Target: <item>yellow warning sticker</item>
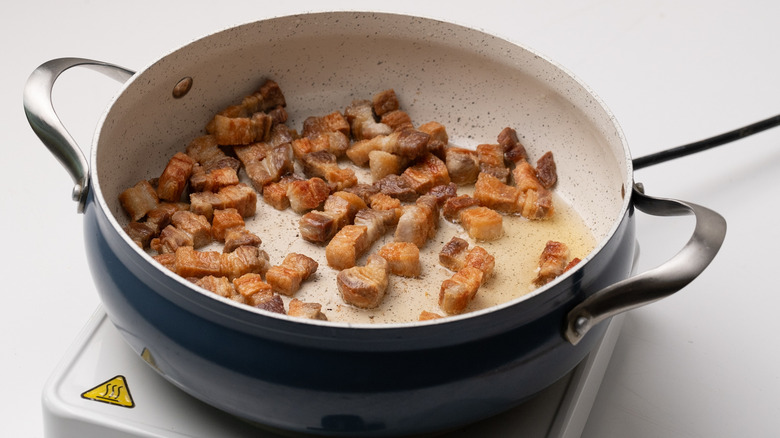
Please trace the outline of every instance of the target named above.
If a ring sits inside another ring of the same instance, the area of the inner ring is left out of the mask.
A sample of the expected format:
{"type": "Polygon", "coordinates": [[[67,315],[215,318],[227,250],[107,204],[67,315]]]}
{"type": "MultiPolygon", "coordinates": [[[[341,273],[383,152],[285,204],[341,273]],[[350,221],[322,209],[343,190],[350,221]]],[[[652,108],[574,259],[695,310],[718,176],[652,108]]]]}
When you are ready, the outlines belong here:
{"type": "Polygon", "coordinates": [[[135,406],[130,393],[126,380],[124,376],[118,375],[82,393],[81,397],[87,399],[124,407],[131,408],[135,406]]]}

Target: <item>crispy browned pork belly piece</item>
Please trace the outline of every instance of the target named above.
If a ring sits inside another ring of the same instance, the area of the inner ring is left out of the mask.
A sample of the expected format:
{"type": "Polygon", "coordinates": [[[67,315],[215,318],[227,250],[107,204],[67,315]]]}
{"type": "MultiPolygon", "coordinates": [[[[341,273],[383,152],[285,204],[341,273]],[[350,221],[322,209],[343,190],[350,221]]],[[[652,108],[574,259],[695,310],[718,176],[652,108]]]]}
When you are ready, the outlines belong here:
{"type": "Polygon", "coordinates": [[[388,89],[375,93],[372,99],[372,107],[374,112],[377,116],[381,116],[392,111],[398,110],[401,107],[394,89],[388,89]]]}
{"type": "Polygon", "coordinates": [[[176,211],[171,218],[171,224],[165,227],[161,232],[159,237],[151,240],[150,244],[151,248],[159,253],[165,253],[174,252],[181,246],[190,246],[195,248],[199,248],[204,246],[211,242],[211,225],[205,216],[196,214],[190,211],[176,211]]]}
{"type": "Polygon", "coordinates": [[[431,312],[427,311],[422,311],[419,316],[418,319],[420,321],[424,321],[443,318],[443,316],[436,313],[431,312]]]}
{"type": "Polygon", "coordinates": [[[387,125],[394,131],[401,131],[409,129],[414,129],[414,125],[408,113],[400,109],[398,110],[394,110],[383,114],[380,119],[380,123],[387,125]]]}
{"type": "Polygon", "coordinates": [[[365,266],[355,266],[341,271],[337,276],[337,285],[344,301],[349,304],[361,308],[375,308],[380,304],[384,296],[389,283],[389,264],[384,258],[376,254],[372,254],[368,258],[365,266]]]}
{"type": "Polygon", "coordinates": [[[498,144],[479,144],[476,149],[478,157],[480,172],[490,174],[506,184],[510,171],[506,166],[504,160],[504,155],[502,146],[498,144]]]}
{"type": "Polygon", "coordinates": [[[463,185],[472,184],[476,181],[480,171],[478,156],[476,151],[463,148],[449,147],[444,152],[445,158],[445,162],[451,181],[459,185],[463,185]]]}
{"type": "MultiPolygon", "coordinates": [[[[241,247],[230,253],[222,253],[214,251],[199,251],[187,246],[177,248],[172,264],[168,265],[172,271],[185,278],[192,277],[201,278],[209,275],[216,276],[224,276],[231,280],[248,273],[264,274],[269,268],[268,254],[256,247],[250,246],[241,247]]],[[[171,263],[166,258],[165,263],[171,263]]]]}
{"type": "Polygon", "coordinates": [[[288,187],[291,182],[296,181],[303,180],[303,178],[294,174],[289,174],[284,176],[277,182],[271,182],[264,186],[262,193],[263,198],[266,203],[278,210],[284,210],[290,207],[290,202],[287,193],[288,187]]]}
{"type": "Polygon", "coordinates": [[[447,184],[442,184],[435,186],[425,194],[430,195],[436,199],[437,205],[441,208],[448,200],[457,196],[457,185],[451,182],[447,184]]]}
{"type": "Polygon", "coordinates": [[[146,180],[142,180],[132,187],[125,190],[118,197],[121,205],[133,221],[137,221],[144,217],[149,211],[157,207],[159,199],[155,189],[150,182],[146,180]]]}
{"type": "Polygon", "coordinates": [[[402,170],[407,160],[397,155],[385,151],[375,150],[368,153],[368,163],[372,180],[374,182],[392,174],[399,174],[402,170]]]}
{"type": "Polygon", "coordinates": [[[289,200],[290,206],[295,212],[301,214],[320,207],[330,194],[331,190],[330,186],[320,178],[315,177],[307,180],[293,180],[287,186],[287,190],[286,195],[289,200]]]}
{"type": "Polygon", "coordinates": [[[291,144],[293,149],[293,153],[296,158],[300,160],[305,156],[313,152],[326,151],[338,158],[344,154],[349,145],[349,138],[340,132],[324,132],[310,137],[304,136],[292,140],[291,144]]]}
{"type": "Polygon", "coordinates": [[[554,187],[557,182],[557,169],[552,152],[548,151],[541,157],[537,160],[536,169],[536,176],[543,187],[547,189],[554,187]]]}
{"type": "Polygon", "coordinates": [[[190,199],[191,211],[206,216],[207,220],[211,220],[214,210],[219,209],[234,208],[244,217],[248,217],[254,215],[256,211],[257,197],[257,193],[250,187],[240,182],[239,184],[222,188],[217,193],[209,192],[198,192],[190,194],[190,199]]]}
{"type": "Polygon", "coordinates": [[[414,201],[418,196],[418,194],[407,179],[399,175],[390,174],[373,183],[376,193],[381,193],[398,199],[403,202],[407,202],[414,201]]]}
{"type": "Polygon", "coordinates": [[[364,201],[358,196],[352,193],[343,191],[339,191],[330,195],[326,200],[322,211],[314,210],[303,215],[299,221],[299,230],[303,239],[315,243],[324,243],[331,239],[342,227],[352,222],[357,212],[367,207],[364,201]]]}
{"type": "Polygon", "coordinates": [[[334,269],[341,270],[355,266],[358,258],[369,248],[370,244],[368,240],[368,232],[366,226],[352,225],[346,225],[340,229],[330,241],[326,247],[326,259],[329,266],[334,269]]]}
{"type": "Polygon", "coordinates": [[[477,268],[470,266],[466,266],[458,271],[449,279],[443,281],[440,289],[439,300],[439,305],[447,314],[459,314],[463,312],[476,295],[479,288],[483,281],[484,274],[477,268]]]}
{"type": "Polygon", "coordinates": [[[366,237],[369,246],[383,236],[390,228],[396,224],[398,219],[394,211],[390,210],[375,210],[368,207],[357,212],[353,220],[354,225],[362,226],[366,226],[366,237]]]}
{"type": "Polygon", "coordinates": [[[394,154],[410,160],[412,160],[427,153],[427,145],[430,139],[430,135],[415,129],[404,129],[406,130],[392,132],[384,135],[380,135],[367,139],[357,141],[350,146],[346,152],[347,157],[359,166],[365,166],[369,160],[369,152],[378,150],[394,154]]]}
{"type": "Polygon", "coordinates": [[[419,194],[423,194],[428,192],[434,187],[440,185],[445,185],[450,183],[450,178],[445,163],[433,154],[428,153],[418,160],[411,166],[404,170],[401,176],[406,180],[414,191],[419,194]]]}
{"type": "Polygon", "coordinates": [[[271,285],[272,289],[276,292],[288,296],[292,296],[300,289],[301,283],[309,278],[318,269],[318,263],[314,260],[306,255],[295,253],[290,253],[284,259],[280,265],[273,266],[265,273],[266,282],[271,285]]]}
{"type": "Polygon", "coordinates": [[[179,201],[183,192],[192,173],[195,160],[181,152],[177,152],[169,161],[158,180],[157,193],[159,199],[171,202],[175,202],[179,201]]]}
{"type": "Polygon", "coordinates": [[[354,186],[345,189],[344,191],[355,194],[361,198],[367,204],[371,203],[371,198],[376,194],[380,193],[380,188],[375,184],[358,183],[354,186]]]}
{"type": "MultiPolygon", "coordinates": [[[[244,97],[240,104],[232,105],[218,112],[217,115],[230,118],[243,117],[248,117],[257,112],[272,112],[274,109],[286,107],[286,101],[283,93],[277,82],[266,78],[257,91],[244,97]]],[[[215,128],[215,120],[213,119],[206,125],[206,131],[210,134],[214,132],[215,128]]]]}
{"type": "Polygon", "coordinates": [[[465,210],[479,206],[479,201],[471,196],[464,194],[447,199],[442,207],[442,211],[441,212],[444,218],[449,221],[455,223],[460,223],[461,220],[460,215],[465,210]]]}
{"type": "Polygon", "coordinates": [[[240,303],[245,303],[244,297],[236,291],[233,285],[229,279],[223,276],[214,276],[211,275],[200,278],[191,278],[188,280],[201,287],[222,297],[227,298],[240,303]]]}
{"type": "Polygon", "coordinates": [[[210,170],[196,163],[193,167],[192,174],[189,181],[191,190],[196,192],[205,191],[217,192],[224,187],[240,183],[237,171],[231,167],[212,168],[210,170]]]}
{"type": "Polygon", "coordinates": [[[272,286],[262,280],[262,276],[258,274],[250,273],[237,278],[233,280],[233,285],[235,289],[243,298],[246,304],[271,312],[285,314],[284,303],[280,296],[273,292],[272,286]]]}
{"type": "Polygon", "coordinates": [[[377,210],[388,210],[393,211],[396,217],[396,223],[403,213],[401,201],[397,199],[383,193],[378,193],[370,197],[370,208],[377,210]]]}
{"type": "Polygon", "coordinates": [[[379,123],[375,120],[371,101],[367,100],[355,100],[344,110],[344,115],[350,126],[350,131],[353,138],[358,141],[373,138],[377,136],[390,134],[392,130],[389,126],[379,123]]]}
{"type": "Polygon", "coordinates": [[[346,136],[350,136],[350,128],[349,123],[345,117],[338,110],[323,116],[311,116],[305,119],[303,123],[302,136],[312,138],[316,137],[323,133],[338,132],[346,136]]]}
{"type": "Polygon", "coordinates": [[[505,127],[499,134],[497,140],[498,144],[502,147],[504,155],[505,161],[511,163],[516,163],[521,160],[528,160],[528,156],[524,147],[519,141],[516,131],[509,127],[505,127]]]}
{"type": "Polygon", "coordinates": [[[322,311],[322,305],[318,303],[308,303],[294,298],[289,302],[287,315],[297,317],[316,320],[322,320],[326,321],[327,319],[326,315],[322,311]]]}
{"type": "Polygon", "coordinates": [[[255,246],[259,246],[263,243],[260,237],[245,228],[245,222],[243,218],[236,209],[232,208],[221,210],[215,210],[212,222],[212,236],[216,240],[224,243],[223,252],[227,253],[233,251],[239,247],[248,245],[255,246]]]}
{"type": "Polygon", "coordinates": [[[294,172],[294,161],[291,143],[285,143],[273,146],[267,143],[261,142],[243,146],[238,146],[233,148],[236,154],[243,165],[246,173],[253,185],[258,191],[262,191],[264,186],[269,183],[278,181],[283,175],[294,172]]]}
{"type": "Polygon", "coordinates": [[[322,150],[309,153],[300,158],[300,161],[303,165],[304,171],[307,175],[322,178],[338,190],[342,190],[357,184],[357,178],[353,169],[347,168],[343,168],[338,165],[336,156],[327,150],[322,150]]]}
{"type": "Polygon", "coordinates": [[[423,195],[412,205],[403,206],[403,212],[397,224],[394,239],[397,242],[410,242],[421,248],[435,233],[438,226],[438,220],[439,216],[436,198],[430,195],[423,195]]]}
{"type": "Polygon", "coordinates": [[[466,257],[469,245],[467,241],[456,236],[443,246],[439,254],[439,263],[446,268],[453,271],[458,271],[466,265],[466,257]]]}
{"type": "Polygon", "coordinates": [[[412,243],[406,242],[389,242],[380,248],[378,254],[388,262],[389,269],[392,274],[407,277],[419,277],[421,270],[419,251],[418,247],[412,243]]]}
{"type": "Polygon", "coordinates": [[[494,176],[486,173],[480,173],[475,185],[474,198],[482,205],[500,212],[508,214],[516,214],[518,211],[518,200],[520,193],[517,187],[511,186],[504,183],[494,176]]]}
{"type": "Polygon", "coordinates": [[[471,238],[481,241],[491,241],[499,239],[503,234],[503,216],[496,211],[483,206],[477,206],[462,210],[459,215],[459,221],[471,238]]]}
{"type": "Polygon", "coordinates": [[[182,210],[189,210],[189,204],[185,203],[170,203],[164,202],[146,213],[145,220],[142,222],[133,221],[123,228],[128,235],[139,247],[144,248],[148,247],[152,238],[157,237],[164,228],[170,224],[172,215],[176,212],[182,210]]]}
{"type": "Polygon", "coordinates": [[[542,185],[536,176],[536,173],[532,166],[526,161],[519,161],[512,173],[515,183],[520,193],[519,194],[517,204],[517,212],[527,219],[536,220],[542,220],[550,218],[554,213],[554,209],[551,192],[542,185]]]}
{"type": "Polygon", "coordinates": [[[569,263],[569,249],[567,245],[561,242],[553,241],[548,241],[540,256],[539,263],[539,269],[533,284],[537,286],[541,286],[550,282],[565,272],[569,263]]]}
{"type": "Polygon", "coordinates": [[[175,253],[168,253],[164,254],[153,255],[153,259],[159,263],[164,267],[170,271],[175,272],[175,265],[176,257],[175,253]]]}

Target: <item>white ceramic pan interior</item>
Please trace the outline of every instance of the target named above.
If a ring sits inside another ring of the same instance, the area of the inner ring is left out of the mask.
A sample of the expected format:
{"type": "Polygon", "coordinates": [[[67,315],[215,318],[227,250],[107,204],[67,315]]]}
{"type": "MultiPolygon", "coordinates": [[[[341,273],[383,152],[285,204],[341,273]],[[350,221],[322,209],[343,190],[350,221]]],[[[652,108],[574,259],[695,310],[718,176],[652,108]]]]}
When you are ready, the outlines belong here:
{"type": "MultiPolygon", "coordinates": [[[[370,99],[374,93],[392,88],[416,125],[434,120],[446,125],[451,145],[474,148],[481,143],[495,143],[498,133],[507,125],[516,129],[533,162],[548,150],[554,153],[559,179],[556,189],[556,220],[541,225],[517,218],[505,222],[505,237],[499,242],[482,245],[496,256],[496,274],[468,310],[478,310],[537,291],[528,283],[546,239],[565,240],[572,248],[572,255],[585,259],[611,235],[628,206],[631,178],[630,155],[614,118],[592,92],[565,70],[531,50],[476,30],[434,20],[387,14],[344,12],[284,17],[240,26],[205,37],[169,54],[132,77],[105,115],[95,139],[91,161],[96,198],[114,215],[117,228],[125,225],[128,220],[117,199],[119,194],[139,181],[158,177],[171,156],[204,132],[205,125],[216,112],[253,92],[266,77],[277,81],[286,95],[289,126],[300,131],[304,118],[343,109],[354,99],[370,99]],[[186,96],[176,100],[171,93],[180,78],[192,77],[194,86],[186,96]],[[572,224],[580,219],[566,219],[568,205],[583,222],[591,237],[584,237],[572,224]],[[528,226],[539,226],[543,230],[527,237],[528,226]],[[521,256],[521,246],[530,248],[531,256],[521,256]]],[[[298,215],[291,211],[278,212],[259,200],[257,214],[247,225],[263,239],[263,247],[277,265],[288,252],[301,252],[314,258],[321,264],[314,278],[296,295],[300,300],[321,302],[328,319],[373,324],[392,321],[401,314],[415,318],[422,309],[441,313],[436,304],[440,282],[452,274],[431,259],[452,235],[466,236],[462,229],[443,220],[439,234],[424,248],[423,274],[420,279],[393,278],[384,304],[373,311],[358,311],[342,303],[335,286],[335,271],[326,265],[323,249],[297,238],[298,215]]]]}

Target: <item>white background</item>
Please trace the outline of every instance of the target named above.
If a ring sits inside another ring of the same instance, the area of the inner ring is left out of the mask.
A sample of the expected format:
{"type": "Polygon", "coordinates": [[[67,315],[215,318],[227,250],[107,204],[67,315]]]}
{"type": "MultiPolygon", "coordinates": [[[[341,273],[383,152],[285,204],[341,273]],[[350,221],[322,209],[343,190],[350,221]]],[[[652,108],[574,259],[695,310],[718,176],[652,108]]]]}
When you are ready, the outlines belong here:
{"type": "MultiPolygon", "coordinates": [[[[70,197],[72,183],[67,173],[34,136],[22,113],[22,90],[30,71],[46,60],[65,56],[87,57],[116,63],[137,70],[193,39],[236,24],[279,15],[329,9],[353,9],[401,12],[448,20],[490,32],[535,49],[566,67],[593,89],[618,117],[635,157],[713,135],[780,113],[780,3],[767,1],[673,0],[537,0],[517,2],[328,1],[324,2],[188,1],[48,1],[18,2],[4,6],[0,21],[3,61],[0,108],[3,148],[0,173],[5,188],[0,192],[0,224],[7,250],[2,262],[0,314],[0,428],[5,436],[42,437],[40,394],[45,381],[98,303],[83,249],[82,219],[70,197]]],[[[726,243],[709,270],[679,294],[629,314],[583,436],[590,437],[693,437],[776,436],[780,431],[780,361],[778,308],[778,201],[780,193],[780,132],[778,128],[712,151],[635,172],[649,194],[684,199],[711,207],[725,216],[729,225],[726,243]]],[[[89,70],[67,72],[55,86],[54,103],[71,134],[87,148],[99,117],[118,85],[89,70]]],[[[641,248],[640,271],[657,265],[680,249],[692,227],[690,220],[649,218],[640,214],[637,233],[641,248]]]]}

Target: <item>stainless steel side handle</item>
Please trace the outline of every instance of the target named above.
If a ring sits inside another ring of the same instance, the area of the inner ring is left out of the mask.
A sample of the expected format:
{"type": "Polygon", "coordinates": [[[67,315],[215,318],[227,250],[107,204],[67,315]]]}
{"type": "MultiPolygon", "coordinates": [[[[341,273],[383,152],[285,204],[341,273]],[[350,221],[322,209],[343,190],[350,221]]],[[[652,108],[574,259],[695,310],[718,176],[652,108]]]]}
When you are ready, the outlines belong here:
{"type": "Polygon", "coordinates": [[[640,307],[666,297],[680,290],[701,274],[714,258],[724,241],[726,232],[726,221],[721,215],[707,208],[684,201],[651,197],[644,194],[640,188],[635,187],[633,192],[634,204],[638,209],[648,214],[658,216],[678,216],[694,214],[696,222],[692,237],[678,253],[660,266],[609,286],[595,293],[576,306],[567,315],[564,336],[571,343],[576,345],[593,326],[604,320],[620,313],[640,307]]]}
{"type": "Polygon", "coordinates": [[[54,84],[61,73],[73,67],[83,66],[102,73],[121,82],[127,81],[135,72],[113,64],[82,58],[58,58],[47,62],[35,69],[26,82],[23,98],[24,109],[29,123],[35,133],[66,169],[71,176],[75,184],[72,195],[73,199],[78,202],[78,213],[83,212],[86,196],[89,186],[89,165],[81,149],[61,122],[52,104],[52,91],[54,84]]]}

